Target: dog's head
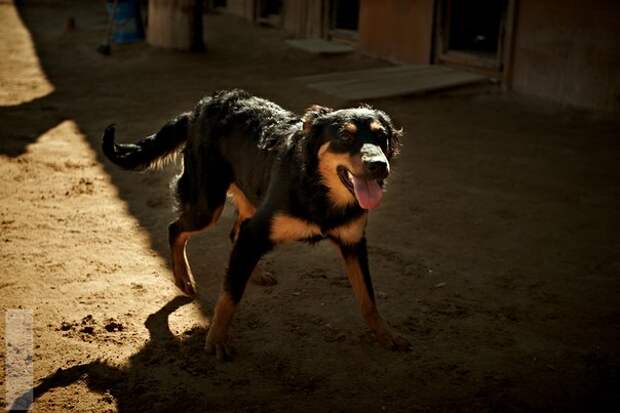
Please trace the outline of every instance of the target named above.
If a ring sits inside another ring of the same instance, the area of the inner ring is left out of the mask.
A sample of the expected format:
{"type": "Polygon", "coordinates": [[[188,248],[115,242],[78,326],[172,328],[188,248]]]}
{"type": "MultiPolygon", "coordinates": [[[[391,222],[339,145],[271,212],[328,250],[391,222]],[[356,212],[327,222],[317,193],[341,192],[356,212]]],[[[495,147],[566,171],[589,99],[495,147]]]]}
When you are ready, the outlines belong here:
{"type": "Polygon", "coordinates": [[[306,153],[308,157],[316,160],[317,171],[323,184],[327,187],[330,200],[335,206],[344,207],[357,203],[364,209],[371,209],[379,206],[383,193],[384,184],[390,173],[390,161],[399,153],[401,130],[396,130],[388,116],[384,112],[367,107],[344,109],[335,111],[321,106],[313,106],[307,110],[303,118],[304,124],[304,131],[307,137],[306,153]]]}

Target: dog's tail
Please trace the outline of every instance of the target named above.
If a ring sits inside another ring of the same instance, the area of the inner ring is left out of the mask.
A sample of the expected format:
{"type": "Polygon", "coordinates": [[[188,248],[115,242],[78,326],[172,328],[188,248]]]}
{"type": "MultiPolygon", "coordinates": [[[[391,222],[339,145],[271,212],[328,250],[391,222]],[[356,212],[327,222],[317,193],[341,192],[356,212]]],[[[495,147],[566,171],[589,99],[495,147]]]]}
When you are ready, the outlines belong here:
{"type": "Polygon", "coordinates": [[[134,144],[115,144],[115,126],[111,125],[106,128],[103,135],[102,150],[106,157],[115,164],[125,169],[132,170],[143,170],[162,165],[176,154],[181,148],[188,138],[188,131],[189,127],[190,113],[184,113],[164,125],[160,131],[141,140],[134,144]]]}

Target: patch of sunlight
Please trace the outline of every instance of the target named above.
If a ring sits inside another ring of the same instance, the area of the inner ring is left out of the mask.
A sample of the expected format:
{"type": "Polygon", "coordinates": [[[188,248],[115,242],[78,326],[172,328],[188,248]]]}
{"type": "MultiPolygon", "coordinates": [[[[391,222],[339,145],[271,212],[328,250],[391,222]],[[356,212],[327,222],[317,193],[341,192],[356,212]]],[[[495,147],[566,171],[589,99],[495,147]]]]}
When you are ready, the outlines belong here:
{"type": "MultiPolygon", "coordinates": [[[[149,232],[142,226],[140,222],[130,211],[126,202],[122,199],[112,178],[99,161],[96,152],[87,138],[73,120],[65,120],[44,133],[33,143],[27,146],[26,154],[22,157],[30,163],[32,170],[38,170],[34,164],[44,166],[41,170],[42,174],[36,176],[36,186],[45,188],[58,196],[54,201],[55,208],[68,211],[69,216],[78,210],[82,222],[80,226],[91,228],[94,234],[107,239],[94,254],[93,261],[103,261],[96,270],[100,273],[114,273],[118,268],[111,262],[97,258],[99,254],[117,259],[117,266],[127,273],[136,275],[124,277],[125,283],[136,282],[150,284],[157,279],[152,278],[152,272],[170,273],[165,260],[152,250],[149,232]],[[150,262],[151,271],[145,271],[145,260],[150,262]]],[[[170,291],[174,291],[174,286],[169,282],[170,291]]]]}
{"type": "Polygon", "coordinates": [[[187,334],[187,333],[197,329],[204,329],[210,325],[210,317],[205,316],[197,302],[194,302],[189,305],[184,305],[169,315],[168,324],[171,331],[176,337],[182,337],[187,334]]]}
{"type": "Polygon", "coordinates": [[[47,95],[54,91],[54,87],[47,78],[42,68],[33,43],[30,33],[21,20],[14,4],[0,1],[0,106],[12,106],[22,104],[47,95]]]}
{"type": "Polygon", "coordinates": [[[27,146],[27,153],[36,153],[40,158],[44,156],[51,160],[75,161],[79,160],[93,162],[97,160],[95,152],[79,129],[78,125],[72,120],[65,120],[47,131],[38,137],[36,141],[27,146]]]}

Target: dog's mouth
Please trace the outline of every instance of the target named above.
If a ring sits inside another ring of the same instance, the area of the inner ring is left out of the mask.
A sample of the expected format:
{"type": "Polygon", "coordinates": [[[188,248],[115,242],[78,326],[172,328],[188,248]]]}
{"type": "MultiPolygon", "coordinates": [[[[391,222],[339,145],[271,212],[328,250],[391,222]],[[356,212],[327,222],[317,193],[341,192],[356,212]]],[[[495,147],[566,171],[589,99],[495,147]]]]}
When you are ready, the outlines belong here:
{"type": "Polygon", "coordinates": [[[373,209],[379,207],[383,194],[383,180],[372,179],[368,179],[362,176],[356,176],[344,166],[338,166],[337,171],[338,175],[344,186],[354,195],[360,206],[364,209],[373,209]]]}

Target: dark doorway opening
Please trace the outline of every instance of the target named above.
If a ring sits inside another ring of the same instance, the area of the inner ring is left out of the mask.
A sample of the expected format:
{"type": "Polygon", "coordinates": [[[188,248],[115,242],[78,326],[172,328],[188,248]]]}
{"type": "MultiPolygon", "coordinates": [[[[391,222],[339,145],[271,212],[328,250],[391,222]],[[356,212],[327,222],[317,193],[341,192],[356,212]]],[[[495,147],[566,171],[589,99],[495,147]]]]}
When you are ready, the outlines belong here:
{"type": "Polygon", "coordinates": [[[343,40],[349,42],[356,42],[358,37],[358,31],[360,7],[360,0],[332,0],[328,2],[327,13],[328,31],[329,37],[338,40],[343,40]]]}
{"type": "Polygon", "coordinates": [[[214,8],[226,8],[227,6],[227,0],[212,0],[211,7],[214,8]]]}
{"type": "Polygon", "coordinates": [[[280,15],[282,10],[283,4],[283,0],[261,0],[259,3],[259,17],[266,18],[273,15],[280,15]]]}
{"type": "Polygon", "coordinates": [[[512,13],[514,0],[439,0],[436,17],[436,36],[435,59],[438,63],[450,63],[483,69],[492,72],[498,73],[503,70],[505,53],[512,27],[512,13]]]}
{"type": "Polygon", "coordinates": [[[498,44],[503,17],[506,9],[507,1],[496,0],[492,1],[488,0],[470,0],[466,2],[460,1],[453,2],[450,23],[448,48],[454,50],[460,50],[471,53],[475,53],[494,56],[500,48],[498,44]]]}
{"type": "Polygon", "coordinates": [[[257,12],[256,18],[259,23],[277,27],[281,26],[282,18],[283,0],[259,0],[257,3],[256,14],[257,12]]]}
{"type": "Polygon", "coordinates": [[[358,31],[359,9],[360,7],[359,0],[336,0],[332,2],[332,28],[339,30],[358,31]]]}

